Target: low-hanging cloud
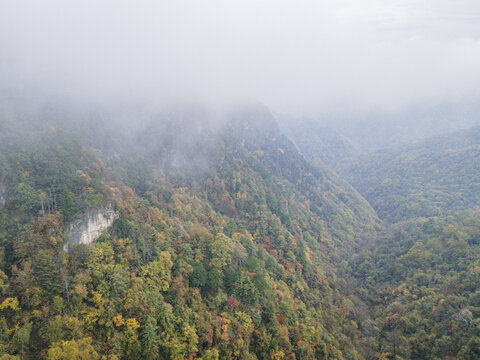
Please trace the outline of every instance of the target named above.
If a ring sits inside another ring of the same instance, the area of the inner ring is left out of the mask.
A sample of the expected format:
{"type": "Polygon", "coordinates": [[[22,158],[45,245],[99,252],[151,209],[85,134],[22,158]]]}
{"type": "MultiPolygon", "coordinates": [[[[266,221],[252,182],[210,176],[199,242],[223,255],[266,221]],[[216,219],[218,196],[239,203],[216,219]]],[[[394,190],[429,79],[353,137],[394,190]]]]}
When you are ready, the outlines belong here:
{"type": "Polygon", "coordinates": [[[408,1],[354,0],[320,1],[254,0],[232,1],[219,0],[133,1],[106,0],[102,1],[69,1],[55,0],[39,1],[5,0],[0,3],[0,73],[3,88],[27,86],[76,98],[100,101],[174,101],[191,99],[224,102],[251,99],[262,101],[275,111],[308,114],[347,108],[357,109],[396,108],[423,101],[462,101],[478,97],[480,80],[480,3],[475,0],[428,0],[408,1]]]}

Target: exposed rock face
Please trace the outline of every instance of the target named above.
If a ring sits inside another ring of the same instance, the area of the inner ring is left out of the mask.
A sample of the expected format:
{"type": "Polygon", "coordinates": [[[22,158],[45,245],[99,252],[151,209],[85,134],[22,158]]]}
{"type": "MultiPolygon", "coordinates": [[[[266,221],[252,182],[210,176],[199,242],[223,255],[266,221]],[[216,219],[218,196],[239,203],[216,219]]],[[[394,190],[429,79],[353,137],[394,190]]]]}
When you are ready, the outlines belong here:
{"type": "Polygon", "coordinates": [[[88,245],[94,241],[106,230],[113,224],[114,220],[118,218],[118,214],[113,209],[105,208],[104,209],[92,211],[85,214],[72,224],[67,234],[69,240],[66,245],[66,249],[69,245],[84,244],[88,245]]]}
{"type": "Polygon", "coordinates": [[[0,206],[5,206],[6,200],[6,189],[4,185],[0,184],[0,206]]]}

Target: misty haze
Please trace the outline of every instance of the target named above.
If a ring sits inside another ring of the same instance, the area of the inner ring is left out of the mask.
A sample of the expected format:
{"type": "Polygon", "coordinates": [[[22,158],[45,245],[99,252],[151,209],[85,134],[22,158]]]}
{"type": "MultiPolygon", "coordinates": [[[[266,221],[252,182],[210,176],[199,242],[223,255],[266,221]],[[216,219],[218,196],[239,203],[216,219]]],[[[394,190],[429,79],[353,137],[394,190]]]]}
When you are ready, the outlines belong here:
{"type": "Polygon", "coordinates": [[[70,360],[183,359],[333,359],[337,360],[480,359],[480,25],[480,2],[473,0],[219,1],[44,1],[4,0],[0,2],[0,360],[27,359],[70,360]]]}

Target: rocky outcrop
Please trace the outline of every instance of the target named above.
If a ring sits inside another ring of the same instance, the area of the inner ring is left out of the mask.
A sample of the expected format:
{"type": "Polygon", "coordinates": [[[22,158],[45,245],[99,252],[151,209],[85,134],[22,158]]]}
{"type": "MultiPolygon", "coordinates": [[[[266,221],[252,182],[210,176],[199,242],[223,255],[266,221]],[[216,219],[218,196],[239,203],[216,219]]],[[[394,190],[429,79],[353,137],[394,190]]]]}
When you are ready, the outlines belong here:
{"type": "Polygon", "coordinates": [[[94,241],[113,224],[114,220],[118,218],[118,214],[113,209],[107,208],[99,210],[91,211],[85,214],[72,224],[68,232],[67,231],[68,240],[65,248],[68,249],[68,246],[79,244],[83,244],[88,245],[94,241]]]}

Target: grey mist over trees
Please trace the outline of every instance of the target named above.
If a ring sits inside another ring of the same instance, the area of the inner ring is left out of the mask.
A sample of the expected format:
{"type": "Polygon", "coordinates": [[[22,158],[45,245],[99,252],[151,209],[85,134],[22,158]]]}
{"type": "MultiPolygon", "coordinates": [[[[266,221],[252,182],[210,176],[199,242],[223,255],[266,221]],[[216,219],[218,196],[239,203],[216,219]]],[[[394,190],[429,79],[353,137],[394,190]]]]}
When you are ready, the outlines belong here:
{"type": "Polygon", "coordinates": [[[185,359],[210,360],[237,359],[311,360],[315,359],[402,360],[480,359],[480,18],[479,0],[276,0],[80,1],[48,0],[44,1],[0,0],[0,359],[88,360],[185,359]],[[88,241],[75,242],[75,233],[88,241]]]}

